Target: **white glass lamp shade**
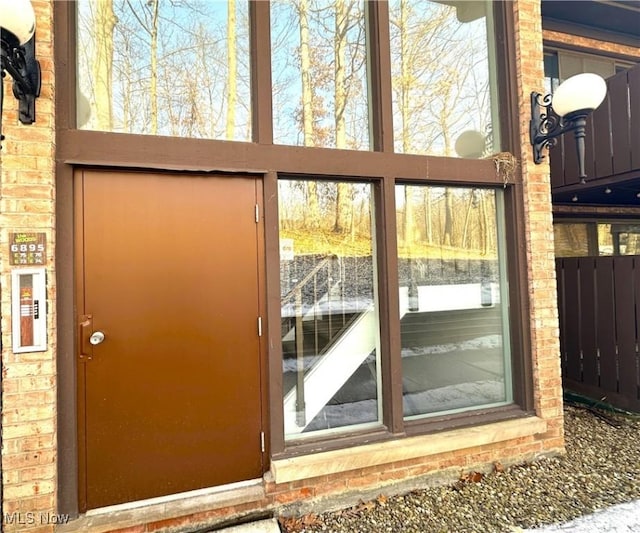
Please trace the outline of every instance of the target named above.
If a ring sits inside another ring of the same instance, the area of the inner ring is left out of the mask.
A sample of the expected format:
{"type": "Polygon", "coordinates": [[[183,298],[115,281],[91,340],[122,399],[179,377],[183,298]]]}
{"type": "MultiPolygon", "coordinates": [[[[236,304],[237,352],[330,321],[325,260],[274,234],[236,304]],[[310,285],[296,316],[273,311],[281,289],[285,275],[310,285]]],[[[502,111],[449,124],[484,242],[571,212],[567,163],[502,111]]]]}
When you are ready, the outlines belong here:
{"type": "Polygon", "coordinates": [[[457,139],[454,147],[457,154],[463,158],[481,158],[485,150],[485,144],[486,142],[485,137],[481,132],[473,130],[467,130],[461,134],[457,139]]]}
{"type": "Polygon", "coordinates": [[[0,27],[14,35],[18,40],[20,45],[23,45],[30,40],[35,31],[35,14],[30,0],[0,0],[0,27]]]}
{"type": "Polygon", "coordinates": [[[558,115],[562,117],[570,113],[580,110],[593,110],[599,106],[605,98],[607,89],[605,80],[599,75],[592,73],[583,73],[571,77],[564,81],[556,90],[553,95],[552,105],[553,109],[558,115]]]}

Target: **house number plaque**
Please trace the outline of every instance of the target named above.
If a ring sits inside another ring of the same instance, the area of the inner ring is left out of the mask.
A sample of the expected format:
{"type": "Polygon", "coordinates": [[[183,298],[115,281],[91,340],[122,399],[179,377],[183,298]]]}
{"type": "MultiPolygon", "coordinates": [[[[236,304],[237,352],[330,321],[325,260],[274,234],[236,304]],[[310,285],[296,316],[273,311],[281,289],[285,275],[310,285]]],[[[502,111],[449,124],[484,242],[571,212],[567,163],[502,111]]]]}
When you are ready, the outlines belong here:
{"type": "Polygon", "coordinates": [[[46,260],[46,233],[9,233],[9,242],[10,252],[9,257],[10,261],[10,265],[44,265],[46,260]]]}

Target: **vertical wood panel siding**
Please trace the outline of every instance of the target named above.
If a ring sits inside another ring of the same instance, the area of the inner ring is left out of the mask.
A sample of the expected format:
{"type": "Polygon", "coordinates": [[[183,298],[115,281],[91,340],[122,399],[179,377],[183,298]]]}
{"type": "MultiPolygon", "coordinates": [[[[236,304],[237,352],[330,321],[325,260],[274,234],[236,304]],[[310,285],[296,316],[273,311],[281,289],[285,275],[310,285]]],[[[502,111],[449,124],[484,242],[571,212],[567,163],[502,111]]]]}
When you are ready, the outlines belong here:
{"type": "Polygon", "coordinates": [[[561,320],[561,356],[564,386],[568,389],[583,393],[621,408],[640,411],[640,374],[639,370],[640,296],[640,257],[632,256],[561,258],[556,260],[559,309],[561,320]]]}

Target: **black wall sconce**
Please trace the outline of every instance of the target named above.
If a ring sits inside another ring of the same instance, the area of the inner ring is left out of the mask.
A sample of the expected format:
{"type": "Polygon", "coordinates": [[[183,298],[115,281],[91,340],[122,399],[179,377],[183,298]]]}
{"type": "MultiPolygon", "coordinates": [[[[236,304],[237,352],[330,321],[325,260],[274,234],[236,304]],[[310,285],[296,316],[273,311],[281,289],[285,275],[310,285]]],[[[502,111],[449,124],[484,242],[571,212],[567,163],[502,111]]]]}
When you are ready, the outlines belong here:
{"type": "Polygon", "coordinates": [[[558,136],[570,131],[574,131],[578,156],[579,178],[584,181],[586,177],[584,157],[585,157],[585,133],[586,119],[590,113],[600,105],[606,96],[606,84],[603,78],[593,73],[582,73],[569,78],[558,87],[553,95],[549,94],[543,95],[536,92],[531,92],[531,104],[530,141],[533,146],[534,163],[539,164],[545,159],[542,151],[545,147],[550,148],[556,145],[558,136]]]}
{"type": "MultiPolygon", "coordinates": [[[[13,93],[19,102],[18,117],[21,123],[28,124],[35,122],[35,99],[40,95],[41,81],[41,71],[39,62],[35,59],[35,14],[30,0],[0,0],[0,11],[2,15],[0,19],[0,71],[3,81],[7,72],[13,79],[13,93]]],[[[4,98],[4,84],[0,82],[0,141],[4,139],[2,132],[2,114],[4,98]]]]}

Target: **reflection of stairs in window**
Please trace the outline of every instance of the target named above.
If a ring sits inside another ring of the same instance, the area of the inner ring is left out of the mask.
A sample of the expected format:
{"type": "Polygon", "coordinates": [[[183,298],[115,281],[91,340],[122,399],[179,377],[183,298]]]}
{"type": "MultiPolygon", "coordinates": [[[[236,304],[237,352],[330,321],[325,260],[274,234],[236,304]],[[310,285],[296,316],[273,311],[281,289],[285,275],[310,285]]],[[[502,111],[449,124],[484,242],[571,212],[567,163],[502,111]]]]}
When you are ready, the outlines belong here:
{"type": "MultiPolygon", "coordinates": [[[[371,357],[377,347],[378,319],[373,303],[355,305],[337,291],[325,289],[324,294],[317,293],[317,303],[300,306],[296,317],[283,318],[283,350],[284,370],[283,381],[285,434],[290,435],[298,434],[315,427],[314,419],[329,405],[351,404],[355,396],[361,396],[365,389],[369,391],[365,400],[375,402],[366,408],[372,410],[370,421],[376,420],[375,411],[377,374],[376,363],[371,357]]],[[[431,346],[457,342],[500,331],[500,312],[495,284],[473,284],[420,286],[416,288],[420,296],[418,304],[414,303],[414,312],[409,312],[409,296],[407,286],[400,289],[401,326],[404,340],[415,346],[431,346]]],[[[344,413],[345,420],[353,417],[354,413],[344,413]]],[[[467,374],[471,368],[466,362],[464,366],[467,374]]],[[[351,420],[356,423],[367,420],[351,420]]]]}
{"type": "Polygon", "coordinates": [[[300,433],[305,430],[316,416],[332,399],[358,369],[369,354],[375,351],[378,337],[378,324],[373,302],[372,263],[369,257],[343,257],[329,255],[324,257],[314,256],[299,257],[296,262],[283,263],[284,279],[290,286],[281,300],[283,363],[283,380],[285,420],[285,433],[290,434],[300,433]]]}
{"type": "MultiPolygon", "coordinates": [[[[288,373],[285,373],[284,391],[288,390],[284,398],[285,433],[293,434],[302,432],[356,371],[376,348],[377,337],[376,332],[378,327],[375,310],[371,307],[362,313],[353,315],[351,321],[346,324],[341,333],[333,338],[318,356],[305,356],[305,366],[309,369],[303,372],[301,385],[286,379],[288,373]]],[[[312,333],[322,335],[321,330],[312,333]]],[[[295,371],[291,375],[293,379],[295,371]]]]}

